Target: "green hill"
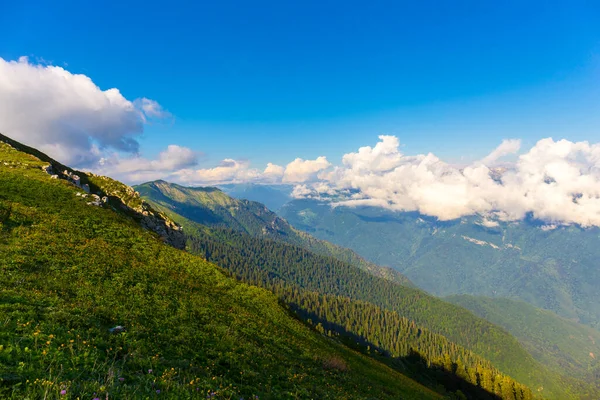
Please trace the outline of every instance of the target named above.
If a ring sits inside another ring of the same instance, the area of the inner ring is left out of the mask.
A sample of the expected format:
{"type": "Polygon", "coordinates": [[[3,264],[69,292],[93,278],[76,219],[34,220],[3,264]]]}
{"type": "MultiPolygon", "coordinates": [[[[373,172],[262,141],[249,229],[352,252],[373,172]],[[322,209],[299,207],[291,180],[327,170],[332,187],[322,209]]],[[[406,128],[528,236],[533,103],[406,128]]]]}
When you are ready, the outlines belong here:
{"type": "MultiPolygon", "coordinates": [[[[458,348],[471,351],[490,360],[502,371],[554,398],[566,398],[566,388],[571,387],[576,390],[583,386],[581,382],[570,381],[547,371],[531,357],[519,343],[505,331],[477,317],[465,310],[435,298],[417,289],[408,288],[366,273],[352,265],[333,258],[315,254],[301,247],[249,235],[219,226],[210,228],[177,214],[173,211],[173,199],[163,199],[169,194],[166,190],[161,192],[158,203],[149,191],[142,191],[142,197],[183,226],[189,237],[188,248],[214,262],[227,268],[239,278],[278,291],[282,285],[286,288],[282,296],[287,302],[290,287],[315,292],[322,296],[340,296],[352,302],[359,300],[365,304],[354,309],[369,310],[378,307],[391,311],[399,318],[406,318],[420,328],[441,336],[458,348]]],[[[308,299],[305,295],[300,312],[305,314],[315,307],[314,299],[308,299]]],[[[379,347],[394,355],[393,340],[379,347]]],[[[380,326],[372,329],[383,329],[380,334],[391,335],[392,326],[380,326]]],[[[329,318],[323,318],[323,325],[339,314],[339,310],[330,310],[329,318]]],[[[188,216],[193,217],[206,207],[198,205],[199,211],[186,210],[188,216]]],[[[367,319],[366,315],[352,314],[354,320],[367,319]]],[[[251,210],[243,210],[237,202],[239,214],[251,213],[251,210]]],[[[186,199],[179,197],[176,204],[185,203],[186,199]]],[[[362,334],[357,330],[350,330],[350,334],[362,334]]],[[[458,350],[455,355],[462,354],[466,357],[463,350],[458,350]]],[[[430,342],[431,347],[444,347],[430,342]]],[[[179,186],[160,182],[162,185],[179,186]]],[[[348,314],[346,318],[345,323],[351,319],[348,314]]],[[[193,187],[194,192],[202,189],[193,187]]],[[[362,339],[370,341],[363,334],[362,339]]]]}
{"type": "Polygon", "coordinates": [[[290,226],[287,222],[262,204],[253,201],[236,199],[213,187],[187,187],[163,181],[155,181],[135,186],[136,191],[144,198],[151,201],[156,207],[160,207],[164,211],[171,211],[182,217],[208,227],[227,228],[257,237],[275,240],[304,247],[320,255],[331,256],[369,271],[373,274],[402,284],[412,286],[407,278],[394,269],[381,267],[365,260],[352,251],[315,238],[290,226]]]}
{"type": "Polygon", "coordinates": [[[48,164],[0,142],[0,397],[17,399],[88,398],[255,398],[265,399],[306,398],[355,399],[388,398],[436,399],[440,396],[378,362],[354,352],[311,330],[293,318],[270,292],[232,280],[218,267],[200,258],[164,244],[159,232],[143,229],[128,209],[115,207],[109,203],[93,205],[80,189],[64,179],[54,179],[41,169],[48,164]]]}
{"type": "Polygon", "coordinates": [[[600,382],[600,364],[597,359],[600,355],[600,332],[589,327],[560,317],[549,311],[536,308],[525,302],[507,299],[479,297],[464,295],[447,296],[446,300],[466,308],[495,324],[503,327],[516,337],[535,358],[555,371],[586,380],[590,382],[600,382]]]}

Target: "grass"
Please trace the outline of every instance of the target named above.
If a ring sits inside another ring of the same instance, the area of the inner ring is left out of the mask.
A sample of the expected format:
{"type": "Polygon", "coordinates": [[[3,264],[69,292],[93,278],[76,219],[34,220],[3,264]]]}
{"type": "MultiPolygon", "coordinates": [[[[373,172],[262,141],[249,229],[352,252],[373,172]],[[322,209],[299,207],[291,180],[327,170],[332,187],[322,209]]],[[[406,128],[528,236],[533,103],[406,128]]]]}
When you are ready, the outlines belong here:
{"type": "Polygon", "coordinates": [[[436,399],[438,395],[384,365],[350,350],[310,329],[292,317],[270,292],[232,280],[218,267],[200,258],[164,245],[155,235],[141,229],[133,220],[110,209],[87,205],[85,200],[75,196],[77,189],[65,181],[52,179],[39,168],[45,163],[0,143],[0,211],[0,274],[0,398],[17,399],[172,398],[259,399],[436,399]],[[124,332],[111,333],[110,329],[119,325],[126,327],[124,332]],[[325,368],[331,360],[345,368],[325,368]]]}

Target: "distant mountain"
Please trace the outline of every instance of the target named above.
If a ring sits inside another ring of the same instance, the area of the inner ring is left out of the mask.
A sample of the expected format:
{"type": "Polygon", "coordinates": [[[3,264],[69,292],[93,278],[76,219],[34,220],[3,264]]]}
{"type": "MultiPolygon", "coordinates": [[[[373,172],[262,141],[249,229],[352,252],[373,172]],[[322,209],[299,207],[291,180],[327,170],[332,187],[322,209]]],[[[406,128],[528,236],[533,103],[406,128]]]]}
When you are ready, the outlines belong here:
{"type": "Polygon", "coordinates": [[[219,189],[212,187],[187,187],[163,181],[153,181],[135,187],[142,197],[156,206],[171,211],[196,223],[212,227],[227,228],[261,238],[270,239],[300,246],[321,255],[334,257],[342,261],[347,262],[369,271],[373,274],[406,285],[412,285],[408,279],[394,269],[380,267],[373,263],[368,262],[352,251],[315,238],[290,226],[287,222],[262,204],[252,201],[232,198],[219,189]]]}
{"type": "Polygon", "coordinates": [[[600,229],[547,225],[531,219],[513,222],[492,221],[476,216],[444,222],[412,212],[393,212],[379,208],[369,207],[352,208],[331,206],[315,200],[293,200],[281,208],[280,214],[294,226],[319,238],[352,249],[368,260],[378,264],[395,268],[404,274],[419,287],[437,295],[468,294],[519,299],[541,308],[551,310],[564,317],[596,328],[600,327],[600,303],[597,298],[600,285],[600,269],[597,264],[600,257],[600,229]]]}
{"type": "Polygon", "coordinates": [[[244,183],[240,184],[229,184],[219,185],[219,188],[224,191],[228,195],[237,199],[245,199],[261,203],[271,210],[277,212],[281,207],[292,199],[291,194],[293,189],[293,185],[267,185],[248,183],[244,183]]]}
{"type": "Polygon", "coordinates": [[[504,372],[524,381],[553,398],[570,398],[568,387],[584,391],[582,383],[566,380],[537,364],[518,342],[504,331],[462,309],[439,300],[419,290],[402,286],[366,273],[352,265],[326,255],[311,253],[302,243],[281,239],[292,237],[294,232],[284,221],[264,212],[264,207],[256,203],[231,199],[213,188],[188,188],[160,181],[136,186],[144,199],[182,225],[189,238],[188,249],[228,269],[239,279],[268,288],[276,293],[309,323],[315,324],[315,328],[336,337],[345,337],[387,354],[408,357],[412,347],[425,357],[425,364],[443,362],[443,351],[447,351],[449,365],[456,362],[465,373],[470,367],[473,372],[488,361],[476,357],[487,357],[504,372]],[[259,221],[267,226],[279,226],[277,230],[260,228],[259,221]],[[413,338],[420,338],[423,343],[412,342],[413,338]]]}
{"type": "Polygon", "coordinates": [[[75,180],[72,169],[55,171],[59,163],[0,135],[0,398],[12,399],[105,398],[128,399],[164,398],[265,399],[305,398],[334,399],[442,399],[441,395],[410,379],[384,364],[350,349],[310,328],[291,315],[289,310],[271,292],[233,280],[223,269],[203,259],[167,244],[154,225],[144,224],[144,218],[153,213],[152,222],[167,221],[141,201],[132,189],[119,182],[78,172],[75,180]],[[99,200],[92,195],[96,190],[105,190],[99,200]]]}
{"type": "Polygon", "coordinates": [[[470,310],[479,316],[506,329],[517,338],[534,357],[545,365],[557,372],[583,379],[589,382],[600,383],[600,332],[592,328],[564,319],[549,311],[540,309],[524,302],[501,298],[493,298],[464,295],[453,295],[444,299],[470,310]]]}

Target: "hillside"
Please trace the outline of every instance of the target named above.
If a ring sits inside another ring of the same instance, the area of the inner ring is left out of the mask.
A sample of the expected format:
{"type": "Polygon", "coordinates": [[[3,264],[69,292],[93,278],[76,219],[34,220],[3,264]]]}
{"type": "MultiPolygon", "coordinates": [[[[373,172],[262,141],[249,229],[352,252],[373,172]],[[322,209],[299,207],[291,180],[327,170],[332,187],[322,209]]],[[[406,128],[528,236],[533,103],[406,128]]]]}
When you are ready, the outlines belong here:
{"type": "Polygon", "coordinates": [[[333,257],[367,270],[373,274],[405,285],[412,285],[407,278],[394,269],[381,267],[365,260],[352,251],[315,238],[303,232],[297,231],[284,220],[271,211],[262,204],[253,201],[236,199],[213,187],[187,187],[163,181],[155,181],[135,186],[136,191],[145,199],[166,212],[171,211],[182,217],[205,226],[231,229],[257,237],[270,239],[304,247],[317,254],[333,257]]]}
{"type": "Polygon", "coordinates": [[[466,294],[519,299],[538,307],[550,310],[566,318],[595,327],[600,327],[600,304],[597,300],[597,289],[600,284],[600,274],[596,263],[600,256],[600,248],[597,244],[600,237],[600,229],[547,225],[531,219],[515,222],[489,221],[476,216],[449,221],[441,221],[412,212],[394,212],[372,207],[335,207],[313,200],[295,200],[282,207],[280,214],[294,226],[320,238],[352,249],[365,258],[377,264],[396,268],[422,289],[439,296],[466,294]]]}
{"type": "Polygon", "coordinates": [[[164,244],[159,235],[143,228],[125,209],[114,208],[105,203],[95,205],[81,196],[85,192],[66,179],[54,179],[42,169],[49,163],[0,143],[0,316],[0,398],[191,398],[258,398],[262,399],[313,398],[347,399],[388,398],[436,399],[440,396],[387,367],[340,345],[313,331],[292,317],[270,292],[229,279],[220,268],[202,259],[164,244]]]}
{"type": "MultiPolygon", "coordinates": [[[[301,247],[255,237],[231,229],[208,227],[181,216],[142,194],[145,199],[183,226],[189,237],[188,248],[214,262],[229,269],[236,277],[277,291],[280,285],[311,291],[327,296],[341,296],[352,301],[359,300],[369,304],[358,308],[380,307],[397,313],[398,317],[407,318],[421,328],[442,336],[460,348],[468,349],[490,360],[504,372],[531,386],[542,389],[545,394],[565,399],[564,389],[570,386],[575,389],[582,386],[581,382],[563,380],[558,375],[550,373],[534,361],[515,339],[506,332],[466,311],[428,295],[422,291],[401,286],[366,273],[351,265],[335,259],[314,254],[301,247]]],[[[313,299],[304,299],[303,312],[311,311],[313,299]]],[[[331,310],[329,315],[334,316],[340,312],[331,310]]],[[[354,313],[354,319],[362,319],[354,313]]],[[[195,212],[191,211],[187,214],[193,216],[195,212]]],[[[389,329],[384,326],[375,328],[389,329]]]]}
{"type": "Polygon", "coordinates": [[[564,319],[549,311],[536,308],[525,302],[506,299],[479,297],[464,295],[455,295],[445,298],[449,301],[466,308],[495,324],[503,327],[516,337],[535,358],[555,371],[583,379],[589,382],[600,382],[600,364],[597,358],[600,353],[600,332],[589,327],[564,319]]]}

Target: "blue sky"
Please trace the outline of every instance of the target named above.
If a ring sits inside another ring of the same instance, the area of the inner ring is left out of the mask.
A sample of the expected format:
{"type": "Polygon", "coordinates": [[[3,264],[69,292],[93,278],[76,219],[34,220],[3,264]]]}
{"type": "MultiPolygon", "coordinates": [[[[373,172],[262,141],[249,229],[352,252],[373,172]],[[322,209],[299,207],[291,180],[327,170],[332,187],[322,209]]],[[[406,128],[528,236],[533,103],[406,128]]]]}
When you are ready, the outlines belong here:
{"type": "Polygon", "coordinates": [[[143,155],[153,157],[171,143],[202,151],[207,166],[224,158],[247,159],[260,166],[269,162],[284,165],[296,157],[313,159],[321,155],[336,163],[342,155],[363,146],[376,144],[378,134],[396,134],[408,154],[432,152],[448,160],[480,158],[506,138],[522,138],[525,147],[546,136],[596,142],[600,140],[600,6],[598,2],[507,1],[503,2],[379,2],[287,1],[139,2],[24,1],[0,4],[0,58],[16,61],[20,56],[65,67],[70,72],[88,75],[102,90],[117,87],[127,99],[146,97],[157,101],[174,116],[170,121],[148,125],[140,142],[143,155]]]}

